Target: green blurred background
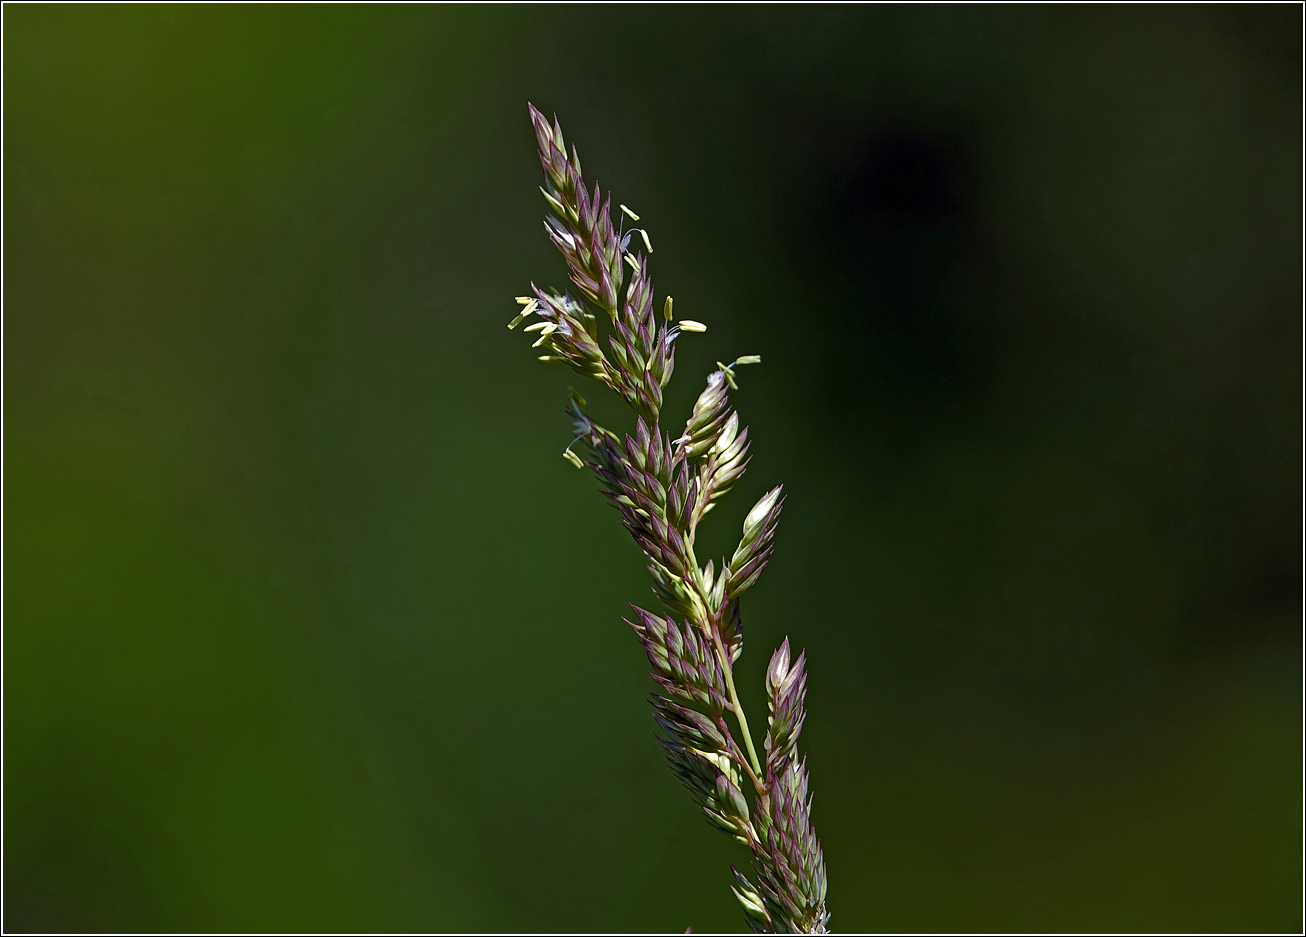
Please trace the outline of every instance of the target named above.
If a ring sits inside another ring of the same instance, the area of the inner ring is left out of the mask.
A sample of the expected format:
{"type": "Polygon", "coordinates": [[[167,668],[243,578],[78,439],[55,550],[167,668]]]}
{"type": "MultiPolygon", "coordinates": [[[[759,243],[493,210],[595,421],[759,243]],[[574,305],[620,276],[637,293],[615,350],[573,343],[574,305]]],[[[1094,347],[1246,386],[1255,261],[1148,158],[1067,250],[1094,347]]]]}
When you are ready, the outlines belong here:
{"type": "Polygon", "coordinates": [[[642,214],[654,240],[656,286],[711,330],[683,340],[668,419],[681,420],[714,360],[759,352],[734,399],[756,436],[751,473],[704,534],[723,553],[752,500],[780,480],[790,494],[775,561],[749,598],[742,692],[755,712],[768,653],[786,633],[810,655],[808,750],[837,931],[1298,931],[1301,921],[1301,8],[1293,7],[6,7],[4,13],[4,612],[4,923],[6,930],[741,931],[726,864],[745,857],[706,827],[653,745],[645,660],[621,618],[629,601],[652,602],[643,565],[591,480],[564,463],[566,371],[541,364],[506,324],[529,281],[563,286],[563,264],[546,242],[526,100],[559,115],[588,172],[642,214]]]}

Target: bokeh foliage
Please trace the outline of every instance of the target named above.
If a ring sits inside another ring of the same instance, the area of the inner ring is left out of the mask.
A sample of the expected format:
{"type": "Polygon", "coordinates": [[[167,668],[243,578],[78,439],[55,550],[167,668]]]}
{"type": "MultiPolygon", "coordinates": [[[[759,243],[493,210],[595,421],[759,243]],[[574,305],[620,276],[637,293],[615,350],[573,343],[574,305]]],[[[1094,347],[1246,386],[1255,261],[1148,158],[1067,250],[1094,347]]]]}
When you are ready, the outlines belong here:
{"type": "Polygon", "coordinates": [[[546,240],[526,100],[560,114],[591,175],[640,212],[655,239],[654,278],[708,333],[685,340],[666,412],[683,415],[714,360],[761,353],[734,401],[753,428],[755,460],[738,496],[703,531],[711,552],[725,552],[747,506],[778,480],[790,495],[770,575],[745,601],[750,647],[737,669],[748,709],[762,709],[763,652],[787,634],[809,653],[811,717],[805,730],[836,930],[1298,930],[1301,922],[1300,11],[1297,7],[399,8],[21,6],[4,8],[4,850],[5,928],[40,930],[734,930],[742,925],[726,890],[730,852],[683,799],[651,738],[644,656],[620,619],[629,601],[649,601],[642,562],[589,480],[563,462],[567,373],[539,364],[504,327],[528,281],[563,286],[566,276],[546,240]]]}

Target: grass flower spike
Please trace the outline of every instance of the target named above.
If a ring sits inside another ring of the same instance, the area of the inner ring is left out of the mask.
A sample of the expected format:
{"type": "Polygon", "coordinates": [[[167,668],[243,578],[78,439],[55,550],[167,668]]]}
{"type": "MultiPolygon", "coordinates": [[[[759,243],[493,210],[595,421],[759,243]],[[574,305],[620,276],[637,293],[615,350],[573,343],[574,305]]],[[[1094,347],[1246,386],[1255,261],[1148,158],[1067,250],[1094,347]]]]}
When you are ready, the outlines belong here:
{"type": "MultiPolygon", "coordinates": [[[[529,106],[545,178],[541,191],[550,210],[544,230],[565,259],[577,295],[531,287],[509,329],[531,317],[541,361],[562,363],[617,393],[636,414],[634,433],[619,436],[590,419],[585,400],[573,390],[568,408],[575,439],[562,453],[576,468],[590,467],[646,559],[662,612],[634,607],[631,625],[646,651],[659,692],[651,698],[661,744],[670,765],[715,828],[750,848],[756,884],[732,865],[733,890],[753,931],[761,933],[827,933],[826,874],[821,848],[811,824],[807,769],[797,750],[807,682],[804,654],[792,660],[788,638],[773,655],[765,677],[770,715],[760,757],[736,690],[732,668],[744,649],[740,597],[757,582],[769,560],[784,499],[779,486],[766,493],[749,512],[733,556],[700,564],[694,550],[698,524],[745,472],[748,462],[748,431],[728,402],[739,366],[760,363],[757,355],[744,355],[712,372],[682,431],[674,438],[660,426],[663,395],[674,370],[675,342],[682,333],[707,331],[695,320],[673,321],[673,301],[668,295],[658,317],[647,263],[653,247],[647,230],[613,227],[610,198],[586,187],[576,146],[568,153],[560,125],[529,106]]],[[[621,204],[620,211],[635,222],[640,216],[621,204]]]]}

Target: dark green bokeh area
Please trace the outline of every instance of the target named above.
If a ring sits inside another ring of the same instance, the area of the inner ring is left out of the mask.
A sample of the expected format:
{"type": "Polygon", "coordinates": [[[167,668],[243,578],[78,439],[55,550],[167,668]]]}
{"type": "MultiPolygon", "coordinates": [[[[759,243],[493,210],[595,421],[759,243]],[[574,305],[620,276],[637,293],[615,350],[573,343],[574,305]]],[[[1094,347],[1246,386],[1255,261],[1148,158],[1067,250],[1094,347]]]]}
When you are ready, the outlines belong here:
{"type": "Polygon", "coordinates": [[[661,762],[647,705],[647,662],[621,618],[630,602],[653,602],[640,558],[590,480],[563,461],[568,383],[623,427],[616,407],[503,328],[530,282],[564,286],[563,264],[547,244],[526,100],[559,115],[588,172],[648,223],[657,288],[710,331],[682,338],[667,422],[680,422],[714,360],[761,353],[734,398],[756,439],[750,473],[703,533],[712,554],[727,551],[751,502],[782,480],[789,497],[772,568],[745,601],[748,641],[738,674],[756,722],[767,656],[787,633],[810,657],[808,751],[836,931],[1298,931],[1301,920],[1300,9],[1296,7],[462,7],[22,7],[4,9],[4,926],[9,930],[742,931],[726,864],[746,857],[707,827],[661,762]]]}

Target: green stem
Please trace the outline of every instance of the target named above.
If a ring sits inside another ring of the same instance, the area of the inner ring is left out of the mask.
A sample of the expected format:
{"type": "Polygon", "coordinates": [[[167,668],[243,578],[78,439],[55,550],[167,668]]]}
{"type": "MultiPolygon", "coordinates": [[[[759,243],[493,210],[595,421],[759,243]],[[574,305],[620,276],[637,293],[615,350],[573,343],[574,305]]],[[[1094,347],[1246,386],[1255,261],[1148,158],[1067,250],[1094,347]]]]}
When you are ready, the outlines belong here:
{"type": "Polygon", "coordinates": [[[713,627],[712,635],[722,666],[730,698],[730,703],[739,724],[752,763],[754,786],[758,789],[758,793],[764,793],[762,781],[762,771],[742,704],[740,703],[733,679],[731,666],[717,631],[713,627]]]}
{"type": "MultiPolygon", "coordinates": [[[[755,749],[748,723],[733,680],[733,668],[731,659],[723,645],[714,615],[707,611],[709,607],[708,587],[703,578],[703,572],[698,566],[693,553],[693,528],[691,527],[686,540],[693,576],[690,584],[697,594],[700,613],[707,624],[705,630],[711,637],[726,680],[731,706],[743,735],[752,766],[752,780],[759,794],[765,793],[764,775],[755,749]]],[[[723,568],[721,575],[726,575],[723,568]]]]}

